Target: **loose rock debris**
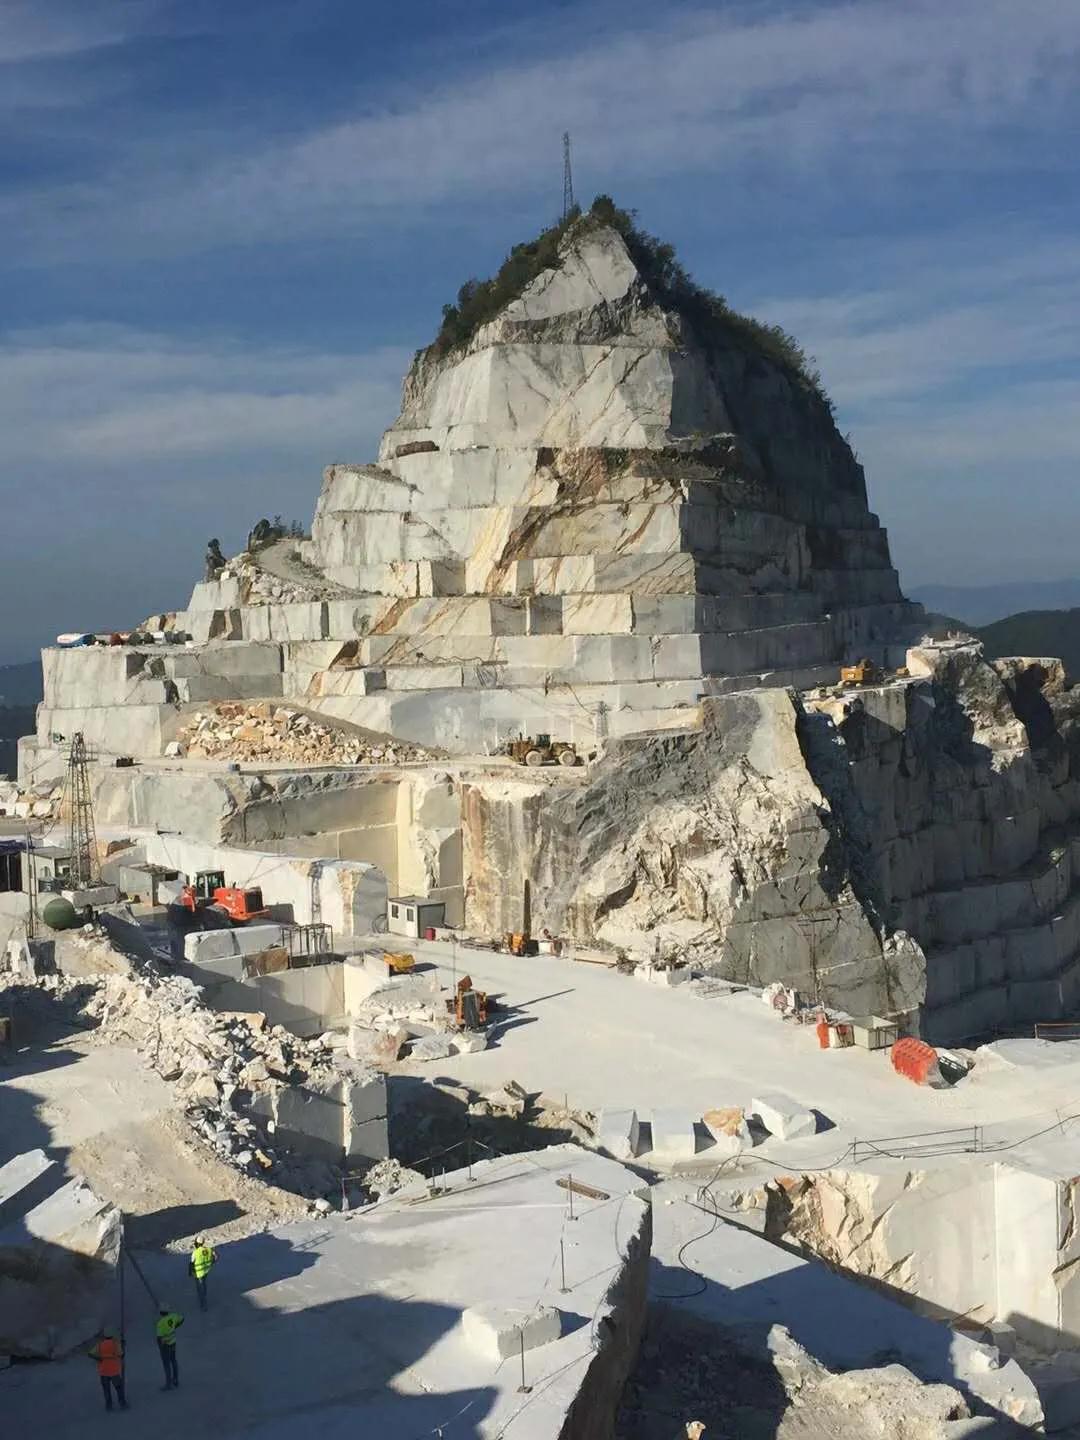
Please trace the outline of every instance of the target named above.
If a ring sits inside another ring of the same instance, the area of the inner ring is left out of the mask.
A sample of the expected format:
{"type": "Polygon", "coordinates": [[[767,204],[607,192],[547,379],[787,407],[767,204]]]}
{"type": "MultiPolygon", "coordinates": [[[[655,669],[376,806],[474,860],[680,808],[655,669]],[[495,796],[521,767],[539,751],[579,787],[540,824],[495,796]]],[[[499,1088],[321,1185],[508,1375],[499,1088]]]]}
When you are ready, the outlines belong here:
{"type": "Polygon", "coordinates": [[[327,725],[296,709],[263,701],[251,704],[224,702],[194,714],[173,743],[174,754],[187,757],[252,762],[261,761],[310,765],[401,764],[434,758],[422,747],[399,740],[374,740],[327,725]]]}

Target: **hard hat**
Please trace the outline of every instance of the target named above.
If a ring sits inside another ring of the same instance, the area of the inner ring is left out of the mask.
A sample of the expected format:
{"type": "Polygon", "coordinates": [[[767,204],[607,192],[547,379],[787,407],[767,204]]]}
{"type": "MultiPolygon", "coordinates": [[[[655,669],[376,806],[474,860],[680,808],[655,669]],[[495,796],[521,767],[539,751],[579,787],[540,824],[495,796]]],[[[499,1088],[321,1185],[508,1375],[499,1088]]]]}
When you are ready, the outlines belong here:
{"type": "Polygon", "coordinates": [[[101,1332],[102,1338],[115,1338],[115,1330],[110,1325],[102,1328],[101,1332]]]}
{"type": "Polygon", "coordinates": [[[197,1246],[202,1246],[206,1244],[204,1235],[197,1235],[194,1239],[194,1244],[197,1246]]]}

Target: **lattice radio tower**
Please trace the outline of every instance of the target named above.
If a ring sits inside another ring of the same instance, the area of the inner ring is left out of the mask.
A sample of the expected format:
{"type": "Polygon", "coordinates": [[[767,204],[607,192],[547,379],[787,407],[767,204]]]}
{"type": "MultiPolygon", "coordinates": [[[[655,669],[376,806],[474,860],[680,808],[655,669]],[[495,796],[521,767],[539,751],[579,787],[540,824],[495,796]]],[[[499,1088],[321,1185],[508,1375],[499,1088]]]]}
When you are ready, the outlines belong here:
{"type": "Polygon", "coordinates": [[[569,132],[564,132],[563,137],[564,172],[563,201],[563,221],[567,219],[575,204],[573,188],[571,157],[571,140],[569,132]]]}
{"type": "Polygon", "coordinates": [[[89,778],[88,763],[91,757],[81,732],[74,735],[70,746],[67,784],[70,809],[69,831],[71,876],[74,888],[88,888],[97,883],[98,871],[96,837],[89,778]]]}

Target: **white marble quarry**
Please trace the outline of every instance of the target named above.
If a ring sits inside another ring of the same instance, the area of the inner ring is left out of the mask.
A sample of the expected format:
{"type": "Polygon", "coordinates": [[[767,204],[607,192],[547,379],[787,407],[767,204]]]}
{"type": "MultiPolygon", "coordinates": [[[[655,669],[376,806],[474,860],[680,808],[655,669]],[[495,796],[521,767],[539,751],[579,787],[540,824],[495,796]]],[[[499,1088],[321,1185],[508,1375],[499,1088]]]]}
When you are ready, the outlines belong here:
{"type": "Polygon", "coordinates": [[[231,563],[218,580],[199,583],[172,627],[188,644],[47,652],[39,740],[80,728],[104,750],[154,755],[173,737],[172,709],[211,701],[285,696],[332,715],[464,752],[483,750],[528,727],[568,737],[669,727],[708,693],[834,674],[840,662],[866,654],[882,660],[918,632],[918,610],[902,600],[884,532],[867,506],[863,473],[816,393],[716,323],[701,332],[651,294],[619,234],[585,222],[565,238],[559,260],[456,352],[421,351],[405,380],[401,414],[383,437],[376,464],[335,463],[326,469],[310,538],[231,563]]]}

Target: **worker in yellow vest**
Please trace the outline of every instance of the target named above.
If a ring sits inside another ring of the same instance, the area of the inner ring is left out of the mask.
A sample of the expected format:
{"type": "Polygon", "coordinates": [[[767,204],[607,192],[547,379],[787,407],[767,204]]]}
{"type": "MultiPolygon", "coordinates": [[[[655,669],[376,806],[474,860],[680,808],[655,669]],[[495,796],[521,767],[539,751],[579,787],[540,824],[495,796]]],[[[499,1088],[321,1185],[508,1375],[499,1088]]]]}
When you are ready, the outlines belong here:
{"type": "Polygon", "coordinates": [[[101,1331],[100,1337],[89,1353],[91,1358],[95,1360],[107,1410],[113,1410],[113,1392],[121,1409],[127,1409],[123,1371],[123,1346],[113,1330],[106,1328],[101,1331]]]}
{"type": "Polygon", "coordinates": [[[194,1277],[200,1308],[204,1312],[207,1308],[207,1277],[217,1258],[214,1250],[206,1243],[205,1236],[196,1236],[189,1263],[189,1273],[194,1277]]]}
{"type": "Polygon", "coordinates": [[[164,1390],[177,1388],[179,1384],[175,1332],[184,1323],[182,1315],[165,1307],[161,1307],[156,1324],[156,1337],[165,1376],[164,1390]]]}

